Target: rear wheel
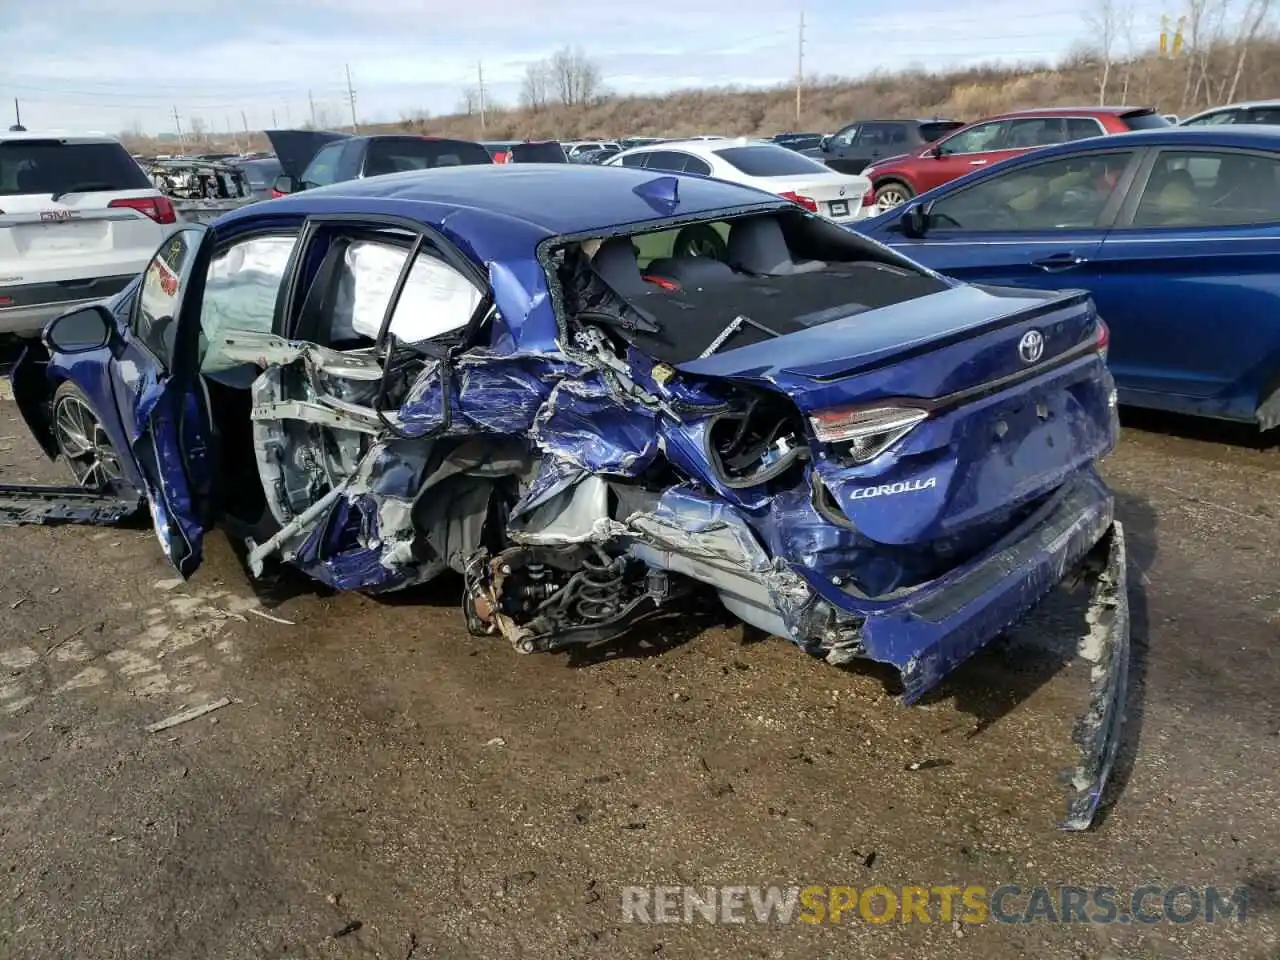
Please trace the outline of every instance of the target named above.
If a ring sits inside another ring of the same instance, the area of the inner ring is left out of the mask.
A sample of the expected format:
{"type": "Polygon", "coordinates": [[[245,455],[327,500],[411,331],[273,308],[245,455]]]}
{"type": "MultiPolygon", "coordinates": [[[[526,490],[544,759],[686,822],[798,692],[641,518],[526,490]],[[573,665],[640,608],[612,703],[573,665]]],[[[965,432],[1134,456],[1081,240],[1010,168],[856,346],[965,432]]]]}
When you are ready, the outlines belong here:
{"type": "Polygon", "coordinates": [[[75,384],[68,381],[61,384],[55,392],[52,405],[52,422],[54,437],[59,451],[67,462],[78,484],[90,489],[113,490],[129,486],[123,474],[119,457],[88,398],[75,384]]]}
{"type": "Polygon", "coordinates": [[[897,181],[887,181],[876,188],[875,196],[877,207],[881,210],[887,210],[905,203],[911,199],[914,195],[913,191],[907,185],[897,181]]]}

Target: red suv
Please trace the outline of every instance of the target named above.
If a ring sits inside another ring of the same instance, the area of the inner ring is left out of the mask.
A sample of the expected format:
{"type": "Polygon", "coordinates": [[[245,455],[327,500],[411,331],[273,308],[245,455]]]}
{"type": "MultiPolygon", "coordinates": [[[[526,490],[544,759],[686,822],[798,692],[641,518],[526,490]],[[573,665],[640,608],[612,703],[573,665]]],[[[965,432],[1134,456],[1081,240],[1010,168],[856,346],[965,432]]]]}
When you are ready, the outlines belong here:
{"type": "Polygon", "coordinates": [[[960,128],[921,150],[876,162],[862,171],[862,175],[871,179],[875,192],[867,197],[883,210],[900,204],[919,194],[978,169],[1039,147],[1102,135],[1171,125],[1154,108],[1116,107],[1058,108],[1021,111],[984,119],[960,128]]]}

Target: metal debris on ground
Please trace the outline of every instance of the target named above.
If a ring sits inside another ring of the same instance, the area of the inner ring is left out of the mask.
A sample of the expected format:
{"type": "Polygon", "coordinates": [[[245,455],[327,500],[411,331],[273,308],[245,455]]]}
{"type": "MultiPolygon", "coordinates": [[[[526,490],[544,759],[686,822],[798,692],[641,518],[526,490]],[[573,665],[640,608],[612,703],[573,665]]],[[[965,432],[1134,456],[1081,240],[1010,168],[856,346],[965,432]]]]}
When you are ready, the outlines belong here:
{"type": "Polygon", "coordinates": [[[224,697],[215,701],[177,713],[165,719],[149,725],[145,728],[148,733],[153,733],[165,730],[199,718],[228,705],[232,702],[230,698],[224,697]]]}

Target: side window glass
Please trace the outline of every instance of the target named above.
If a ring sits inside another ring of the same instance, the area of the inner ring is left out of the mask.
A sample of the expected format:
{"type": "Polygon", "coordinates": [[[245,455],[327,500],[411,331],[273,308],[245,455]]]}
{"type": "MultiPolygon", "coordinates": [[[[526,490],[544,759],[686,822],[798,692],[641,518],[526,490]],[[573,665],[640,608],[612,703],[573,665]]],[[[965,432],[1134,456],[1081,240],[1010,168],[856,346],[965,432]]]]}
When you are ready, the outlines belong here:
{"type": "Polygon", "coordinates": [[[1276,125],[1280,124],[1280,107],[1266,107],[1264,108],[1255,108],[1249,112],[1248,122],[1254,124],[1259,124],[1276,125]]]}
{"type": "Polygon", "coordinates": [[[1132,156],[1128,151],[1059,159],[1007,172],[937,200],[930,209],[929,232],[950,230],[991,231],[1082,229],[1093,227],[1114,193],[1121,176],[1132,156]]]}
{"type": "MultiPolygon", "coordinates": [[[[432,252],[423,249],[414,263],[392,317],[389,332],[405,343],[419,343],[462,328],[467,324],[483,296],[469,279],[432,252]]],[[[331,324],[330,343],[358,340],[375,340],[400,271],[408,255],[406,248],[373,241],[356,241],[347,247],[339,274],[337,293],[331,324]]]]}
{"type": "Polygon", "coordinates": [[[1060,118],[1029,118],[1010,122],[1007,141],[1001,144],[1001,147],[1011,149],[1028,149],[1063,142],[1065,135],[1064,121],[1060,118]]]}
{"type": "Polygon", "coordinates": [[[1007,129],[1009,121],[995,121],[987,123],[978,124],[943,141],[938,145],[943,156],[950,155],[974,153],[998,149],[997,142],[1007,129]]]}
{"type": "Polygon", "coordinates": [[[1188,123],[1187,126],[1205,126],[1227,124],[1231,124],[1236,122],[1236,111],[1232,110],[1223,110],[1197,119],[1188,123]]]}
{"type": "Polygon", "coordinates": [[[271,333],[276,304],[292,252],[296,243],[296,236],[277,235],[254,237],[235,244],[214,256],[209,267],[201,310],[201,372],[208,374],[226,370],[239,364],[227,359],[221,351],[221,340],[226,333],[239,332],[271,333]]]}
{"type": "Polygon", "coordinates": [[[623,157],[620,162],[622,166],[636,168],[645,166],[645,162],[649,154],[645,153],[639,153],[635,154],[630,154],[623,157]]]}
{"type": "Polygon", "coordinates": [[[1280,161],[1255,155],[1206,151],[1165,151],[1160,154],[1144,188],[1133,222],[1136,227],[1212,227],[1247,225],[1280,221],[1280,161]]]}
{"type": "Polygon", "coordinates": [[[339,156],[345,145],[343,142],[336,142],[325,146],[313,157],[307,166],[301,178],[304,184],[310,187],[324,186],[337,182],[337,172],[339,156]]]}
{"type": "Polygon", "coordinates": [[[177,231],[165,240],[146,268],[143,276],[132,325],[134,335],[166,366],[170,363],[182,296],[189,277],[198,244],[203,234],[202,230],[188,228],[177,231]]]}
{"type": "Polygon", "coordinates": [[[861,126],[857,141],[858,146],[872,148],[885,146],[888,142],[886,125],[878,123],[868,123],[861,126]]]}
{"type": "Polygon", "coordinates": [[[709,176],[712,171],[710,165],[701,159],[695,156],[688,156],[685,163],[684,172],[709,176]]]}
{"type": "Polygon", "coordinates": [[[684,172],[686,160],[685,155],[674,151],[657,151],[650,153],[646,169],[670,172],[684,172]]]}
{"type": "Polygon", "coordinates": [[[1103,135],[1104,131],[1100,127],[1098,121],[1092,118],[1078,117],[1073,117],[1066,120],[1066,140],[1073,141],[1103,135]]]}
{"type": "Polygon", "coordinates": [[[837,145],[842,146],[848,146],[852,144],[859,131],[859,125],[851,125],[837,133],[833,138],[832,142],[837,145]]]}
{"type": "Polygon", "coordinates": [[[901,124],[896,124],[891,127],[891,133],[890,142],[895,145],[909,143],[909,138],[907,127],[901,124]]]}

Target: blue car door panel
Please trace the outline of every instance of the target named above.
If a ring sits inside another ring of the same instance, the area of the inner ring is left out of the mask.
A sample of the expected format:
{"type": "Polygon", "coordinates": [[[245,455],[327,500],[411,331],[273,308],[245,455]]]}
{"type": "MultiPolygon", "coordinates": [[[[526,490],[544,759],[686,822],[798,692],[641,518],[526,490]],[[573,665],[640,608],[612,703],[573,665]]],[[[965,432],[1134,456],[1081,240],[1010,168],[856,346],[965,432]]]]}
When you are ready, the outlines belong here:
{"type": "Polygon", "coordinates": [[[1193,151],[1165,148],[1151,156],[1149,173],[1099,250],[1095,299],[1104,318],[1113,307],[1125,322],[1112,324],[1111,364],[1120,383],[1122,401],[1196,414],[1250,420],[1263,392],[1280,374],[1280,164],[1275,156],[1207,149],[1193,151]]]}
{"type": "Polygon", "coordinates": [[[150,506],[155,531],[167,558],[184,578],[194,572],[202,560],[202,534],[212,520],[213,437],[207,402],[193,362],[199,325],[199,297],[210,244],[206,227],[195,225],[178,230],[164,242],[143,273],[132,310],[124,317],[112,348],[112,390],[134,468],[150,506]]]}

